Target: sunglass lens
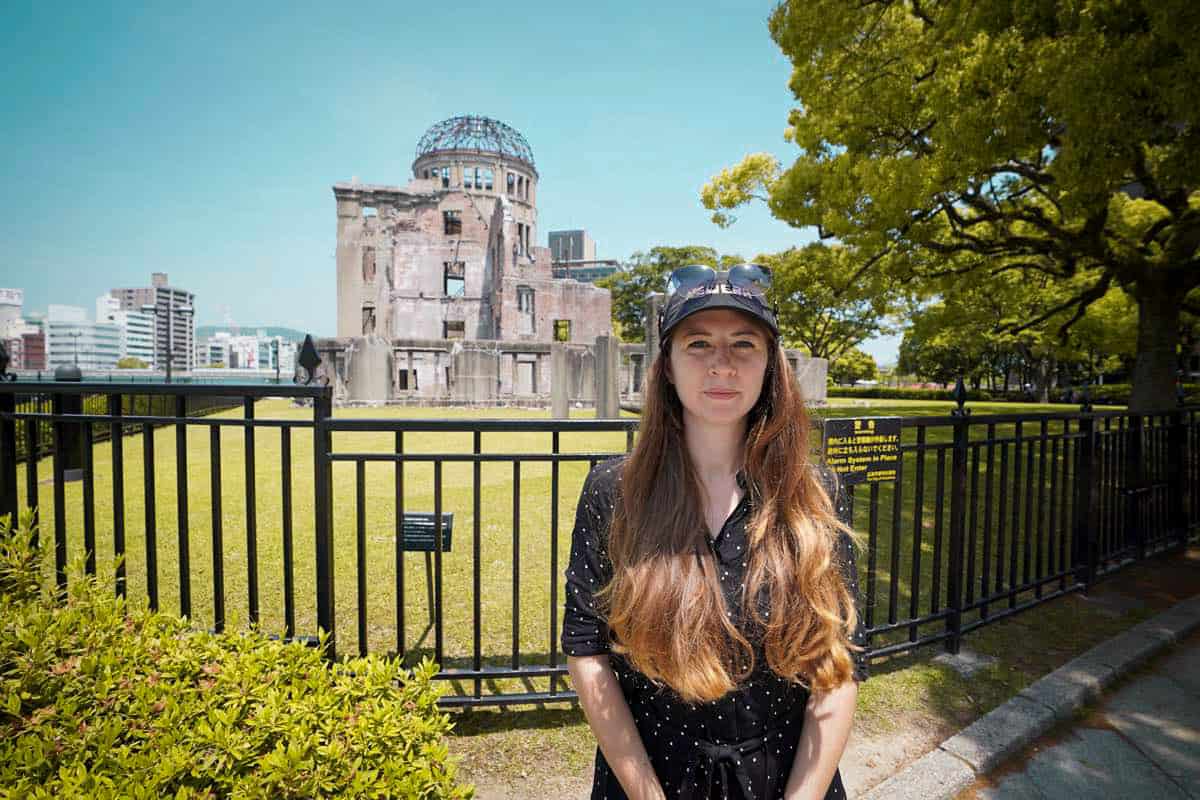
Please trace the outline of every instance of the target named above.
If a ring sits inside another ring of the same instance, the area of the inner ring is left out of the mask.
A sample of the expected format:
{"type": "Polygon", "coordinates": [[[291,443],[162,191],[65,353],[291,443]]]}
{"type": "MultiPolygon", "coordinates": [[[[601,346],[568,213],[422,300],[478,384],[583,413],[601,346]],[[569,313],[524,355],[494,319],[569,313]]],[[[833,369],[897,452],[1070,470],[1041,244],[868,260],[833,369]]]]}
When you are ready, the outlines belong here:
{"type": "Polygon", "coordinates": [[[730,281],[734,283],[745,282],[755,282],[765,289],[771,286],[771,271],[766,267],[755,264],[741,264],[729,269],[730,281]]]}
{"type": "Polygon", "coordinates": [[[689,265],[675,270],[670,274],[666,289],[667,296],[671,296],[682,289],[693,287],[703,282],[712,280],[716,277],[716,273],[711,267],[704,265],[689,265]]]}

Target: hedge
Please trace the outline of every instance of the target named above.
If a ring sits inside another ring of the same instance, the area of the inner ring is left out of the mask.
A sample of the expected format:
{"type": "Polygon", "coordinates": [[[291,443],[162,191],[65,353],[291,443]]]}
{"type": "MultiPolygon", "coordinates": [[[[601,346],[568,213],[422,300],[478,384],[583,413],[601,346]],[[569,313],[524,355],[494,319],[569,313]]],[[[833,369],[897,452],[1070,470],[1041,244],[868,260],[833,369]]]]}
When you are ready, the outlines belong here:
{"type": "MultiPolygon", "coordinates": [[[[952,389],[928,389],[877,387],[831,387],[827,389],[827,397],[928,400],[954,400],[952,389]]],[[[1087,387],[1091,403],[1095,405],[1128,405],[1132,389],[1131,384],[1106,384],[1087,387]]],[[[997,401],[1032,402],[1029,393],[1019,390],[1001,391],[967,390],[967,402],[997,401]]],[[[1049,393],[1049,402],[1079,405],[1084,387],[1053,388],[1049,393]]],[[[1200,383],[1185,383],[1185,402],[1200,403],[1200,383]]],[[[1176,400],[1172,396],[1171,404],[1176,400]]]]}
{"type": "Polygon", "coordinates": [[[0,798],[335,797],[470,798],[474,789],[458,785],[443,737],[453,726],[436,705],[440,692],[431,679],[437,668],[429,659],[409,671],[396,660],[374,656],[328,665],[316,648],[273,640],[256,630],[214,634],[189,630],[187,619],[130,607],[94,578],[81,577],[78,561],[65,598],[40,581],[32,514],[14,528],[7,517],[0,521],[0,798]]]}

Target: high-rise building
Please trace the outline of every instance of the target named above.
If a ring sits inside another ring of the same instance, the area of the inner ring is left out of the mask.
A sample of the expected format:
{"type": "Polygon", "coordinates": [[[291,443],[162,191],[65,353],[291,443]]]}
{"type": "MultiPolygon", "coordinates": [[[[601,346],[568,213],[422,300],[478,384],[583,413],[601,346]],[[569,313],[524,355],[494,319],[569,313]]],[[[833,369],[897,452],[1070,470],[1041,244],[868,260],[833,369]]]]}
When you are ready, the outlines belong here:
{"type": "Polygon", "coordinates": [[[48,306],[45,328],[46,367],[51,369],[64,365],[76,364],[82,369],[100,370],[113,369],[120,357],[120,333],[117,326],[110,322],[95,322],[88,320],[85,309],[73,306],[52,304],[48,306]]]}
{"type": "Polygon", "coordinates": [[[120,333],[120,358],[135,358],[150,366],[154,366],[154,339],[155,319],[153,314],[137,311],[122,309],[120,300],[110,294],[98,297],[96,301],[96,322],[108,322],[116,325],[120,333]]]}
{"type": "Polygon", "coordinates": [[[595,243],[585,230],[565,230],[548,232],[548,241],[553,261],[557,264],[559,262],[584,261],[596,261],[596,248],[595,243]]]}
{"type": "Polygon", "coordinates": [[[194,309],[195,295],[183,289],[169,286],[167,273],[156,272],[151,275],[151,287],[113,288],[109,294],[119,301],[121,310],[142,312],[144,306],[154,305],[153,367],[164,370],[167,362],[168,346],[171,352],[171,362],[174,369],[187,370],[195,367],[195,318],[194,309]]]}

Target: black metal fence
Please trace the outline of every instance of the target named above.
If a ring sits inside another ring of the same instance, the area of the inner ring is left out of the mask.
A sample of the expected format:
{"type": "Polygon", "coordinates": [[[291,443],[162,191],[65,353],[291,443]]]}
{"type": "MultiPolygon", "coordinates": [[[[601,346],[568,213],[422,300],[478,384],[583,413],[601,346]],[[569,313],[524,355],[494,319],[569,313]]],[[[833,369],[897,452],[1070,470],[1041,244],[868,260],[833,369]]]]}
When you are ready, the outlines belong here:
{"type": "MultiPolygon", "coordinates": [[[[329,388],[297,386],[220,386],[220,395],[240,398],[241,415],[188,416],[188,403],[216,388],[192,385],[28,384],[0,383],[0,514],[39,504],[40,480],[51,482],[53,498],[40,512],[52,517],[55,580],[65,586],[70,552],[83,552],[88,573],[111,562],[116,592],[180,613],[218,631],[238,617],[291,639],[328,631],[330,652],[386,652],[409,658],[431,655],[453,688],[442,702],[450,707],[566,700],[565,659],[558,649],[563,570],[569,550],[574,503],[588,466],[632,446],[638,420],[418,419],[333,418],[329,388]],[[68,487],[64,442],[71,427],[80,430],[81,481],[68,487]],[[284,397],[310,404],[271,419],[256,417],[255,402],[266,397],[284,397]],[[64,414],[63,397],[103,392],[107,409],[64,414]],[[127,394],[166,398],[174,413],[128,413],[127,394]],[[418,546],[410,519],[433,520],[435,536],[418,546]]],[[[954,651],[969,631],[1069,592],[1083,590],[1108,572],[1195,538],[1200,522],[1200,407],[1149,415],[1103,412],[903,418],[899,480],[856,488],[851,513],[865,545],[858,566],[873,659],[937,642],[954,651]]]]}

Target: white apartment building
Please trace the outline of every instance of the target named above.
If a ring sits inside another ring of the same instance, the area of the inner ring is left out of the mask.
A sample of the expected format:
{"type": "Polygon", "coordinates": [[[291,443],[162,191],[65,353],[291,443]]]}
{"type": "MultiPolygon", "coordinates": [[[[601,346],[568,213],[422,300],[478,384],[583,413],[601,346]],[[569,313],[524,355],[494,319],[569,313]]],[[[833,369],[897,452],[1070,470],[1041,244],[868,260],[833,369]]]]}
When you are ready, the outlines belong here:
{"type": "Polygon", "coordinates": [[[46,318],[46,363],[49,370],[64,365],[77,364],[81,369],[94,370],[114,369],[121,355],[120,332],[116,324],[109,322],[95,322],[88,320],[85,309],[73,306],[52,304],[48,306],[46,318]]]}
{"type": "Polygon", "coordinates": [[[155,324],[154,315],[136,311],[122,309],[120,300],[110,295],[102,295],[96,299],[96,322],[108,322],[116,325],[120,333],[120,358],[137,358],[151,367],[156,367],[154,342],[155,324]]]}

